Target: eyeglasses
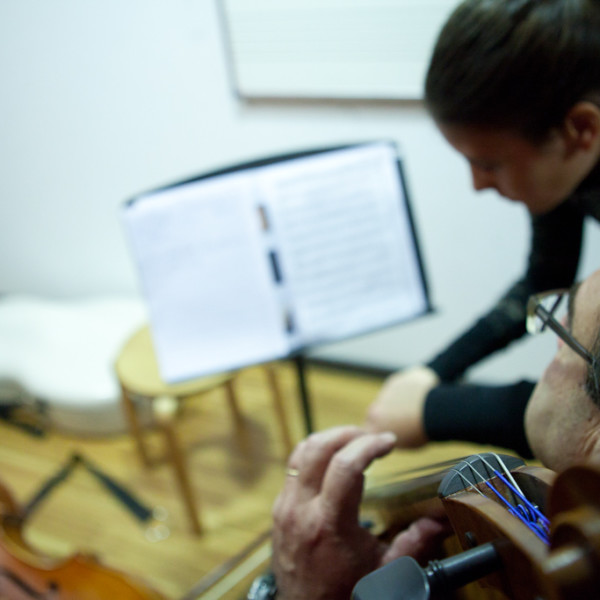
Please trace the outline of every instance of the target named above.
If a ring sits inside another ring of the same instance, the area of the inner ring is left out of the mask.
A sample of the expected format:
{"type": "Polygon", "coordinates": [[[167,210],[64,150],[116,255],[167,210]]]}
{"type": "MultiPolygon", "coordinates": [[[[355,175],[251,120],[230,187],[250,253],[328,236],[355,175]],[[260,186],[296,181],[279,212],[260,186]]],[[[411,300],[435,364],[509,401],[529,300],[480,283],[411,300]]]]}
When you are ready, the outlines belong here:
{"type": "Polygon", "coordinates": [[[548,327],[554,331],[558,336],[578,354],[585,359],[589,365],[593,365],[594,361],[591,353],[582,346],[562,324],[565,317],[569,315],[569,290],[556,290],[530,296],[527,307],[527,313],[526,328],[528,332],[533,334],[542,332],[548,327]]]}

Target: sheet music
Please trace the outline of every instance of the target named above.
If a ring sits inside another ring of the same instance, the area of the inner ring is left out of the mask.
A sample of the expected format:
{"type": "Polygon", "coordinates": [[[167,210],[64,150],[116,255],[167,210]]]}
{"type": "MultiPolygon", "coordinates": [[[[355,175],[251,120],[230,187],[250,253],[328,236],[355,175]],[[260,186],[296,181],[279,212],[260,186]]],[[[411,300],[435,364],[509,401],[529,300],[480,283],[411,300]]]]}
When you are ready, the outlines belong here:
{"type": "Polygon", "coordinates": [[[188,380],[191,376],[225,370],[282,356],[289,351],[278,300],[272,293],[273,283],[261,240],[257,235],[260,222],[248,176],[242,173],[229,177],[189,184],[149,196],[133,204],[125,213],[137,257],[150,310],[153,335],[162,377],[167,381],[188,380]]]}
{"type": "Polygon", "coordinates": [[[141,195],[125,206],[125,219],[149,308],[154,342],[163,379],[173,382],[284,357],[294,352],[325,341],[335,341],[407,319],[428,311],[428,301],[399,173],[395,148],[390,143],[371,143],[341,149],[205,177],[141,195]]]}
{"type": "Polygon", "coordinates": [[[273,221],[280,251],[282,275],[294,300],[294,319],[305,343],[337,339],[371,329],[423,312],[426,302],[417,268],[418,262],[411,240],[412,236],[403,193],[398,174],[395,150],[390,144],[338,152],[327,157],[307,158],[278,168],[265,183],[273,200],[273,221]]]}

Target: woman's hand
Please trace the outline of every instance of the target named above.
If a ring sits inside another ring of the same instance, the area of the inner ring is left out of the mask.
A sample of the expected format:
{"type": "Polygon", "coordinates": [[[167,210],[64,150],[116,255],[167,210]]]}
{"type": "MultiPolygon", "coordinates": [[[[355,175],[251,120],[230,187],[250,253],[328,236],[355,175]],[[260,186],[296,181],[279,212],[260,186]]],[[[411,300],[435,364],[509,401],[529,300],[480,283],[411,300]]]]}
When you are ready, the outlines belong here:
{"type": "Polygon", "coordinates": [[[401,448],[419,447],[428,442],[423,423],[423,414],[426,397],[430,390],[439,385],[439,379],[436,373],[428,367],[420,366],[398,372],[388,377],[384,383],[377,397],[368,409],[365,425],[368,430],[373,432],[392,431],[397,437],[396,445],[401,448]]]}

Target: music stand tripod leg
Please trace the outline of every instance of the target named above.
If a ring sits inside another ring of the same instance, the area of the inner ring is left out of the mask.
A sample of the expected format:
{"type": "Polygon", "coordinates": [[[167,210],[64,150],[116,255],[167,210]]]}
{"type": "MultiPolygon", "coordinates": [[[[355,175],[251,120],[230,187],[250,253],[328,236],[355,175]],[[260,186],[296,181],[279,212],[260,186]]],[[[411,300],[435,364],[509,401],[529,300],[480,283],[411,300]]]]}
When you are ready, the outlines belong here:
{"type": "Polygon", "coordinates": [[[314,430],[313,428],[312,415],[308,388],[306,380],[306,366],[304,357],[300,354],[294,356],[294,362],[296,366],[297,377],[301,403],[305,425],[306,435],[310,435],[314,430]]]}

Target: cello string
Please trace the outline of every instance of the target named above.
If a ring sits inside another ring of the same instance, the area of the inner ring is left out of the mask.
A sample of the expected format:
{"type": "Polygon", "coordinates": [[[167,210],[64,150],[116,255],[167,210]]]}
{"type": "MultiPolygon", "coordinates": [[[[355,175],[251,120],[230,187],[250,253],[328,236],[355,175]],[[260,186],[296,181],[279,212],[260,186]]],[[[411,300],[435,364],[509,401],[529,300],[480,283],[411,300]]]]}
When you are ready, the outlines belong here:
{"type": "Polygon", "coordinates": [[[461,472],[458,470],[454,468],[449,470],[452,471],[459,475],[467,484],[469,488],[473,488],[471,489],[484,497],[487,497],[473,482],[469,481],[467,477],[461,472]]]}
{"type": "MultiPolygon", "coordinates": [[[[498,469],[488,462],[482,454],[478,454],[477,456],[481,462],[483,462],[485,466],[489,469],[491,473],[497,473],[498,469]]],[[[518,496],[513,492],[512,505],[516,508],[518,505],[518,496]]],[[[504,461],[499,460],[500,464],[506,468],[504,461]]],[[[479,473],[477,473],[476,469],[472,469],[481,477],[483,476],[479,473]]],[[[482,481],[486,481],[490,478],[488,477],[484,479],[482,477],[482,481]]],[[[512,492],[513,491],[509,487],[508,489],[512,492]]]]}
{"type": "Polygon", "coordinates": [[[398,477],[412,474],[420,472],[438,469],[442,469],[459,464],[469,457],[468,456],[464,456],[435,463],[392,472],[384,474],[370,474],[367,470],[367,478],[370,478],[379,485],[385,485],[388,479],[390,483],[396,483],[398,477]]]}
{"type": "Polygon", "coordinates": [[[533,522],[539,521],[545,529],[549,529],[549,521],[545,515],[540,511],[538,506],[529,500],[514,478],[501,457],[494,453],[491,454],[495,457],[505,473],[505,477],[487,461],[483,455],[480,455],[480,458],[521,502],[525,503],[525,508],[518,504],[518,507],[522,508],[527,514],[532,515],[531,520],[533,522]]]}
{"type": "Polygon", "coordinates": [[[499,492],[493,487],[489,481],[485,481],[485,483],[497,496],[506,506],[508,510],[508,512],[520,520],[524,524],[539,538],[545,543],[548,544],[549,540],[542,527],[536,522],[529,519],[526,512],[521,510],[522,506],[515,507],[499,492]]]}
{"type": "MultiPolygon", "coordinates": [[[[549,543],[549,540],[543,528],[536,522],[531,521],[527,516],[527,511],[520,506],[511,504],[509,500],[507,499],[474,467],[472,463],[467,463],[471,470],[480,478],[482,483],[486,485],[506,507],[509,513],[517,518],[540,539],[545,543],[549,543]]],[[[497,476],[501,474],[496,470],[495,472],[497,476]]],[[[508,483],[506,478],[499,477],[508,483]]]]}
{"type": "Polygon", "coordinates": [[[481,474],[471,463],[468,463],[473,472],[480,477],[482,483],[486,485],[506,507],[509,513],[516,517],[532,531],[537,536],[544,540],[537,528],[533,528],[531,522],[522,511],[518,507],[514,505],[506,498],[484,477],[481,474]]]}
{"type": "MultiPolygon", "coordinates": [[[[549,527],[550,522],[548,518],[539,510],[537,506],[532,503],[523,495],[519,498],[524,502],[530,514],[532,514],[542,523],[544,527],[549,527]]],[[[505,485],[510,488],[511,486],[510,482],[503,478],[503,477],[500,473],[496,471],[496,474],[505,485]]],[[[518,493],[517,490],[513,490],[512,489],[513,493],[518,493]]]]}
{"type": "MultiPolygon", "coordinates": [[[[512,493],[513,497],[512,500],[514,506],[518,507],[520,498],[525,497],[522,491],[512,476],[504,461],[497,455],[494,454],[500,466],[504,472],[507,476],[513,483],[513,487],[507,486],[508,490],[512,493]],[[518,490],[518,493],[515,493],[514,489],[518,490]]],[[[497,474],[499,470],[487,460],[482,454],[478,455],[480,459],[487,467],[492,473],[497,474]]]]}
{"type": "MultiPolygon", "coordinates": [[[[494,456],[500,465],[505,475],[511,482],[515,489],[519,491],[519,496],[524,496],[524,494],[511,473],[503,459],[496,453],[492,453],[492,456],[494,456]]],[[[481,456],[482,460],[491,468],[493,468],[487,461],[483,456],[481,456]]]]}

